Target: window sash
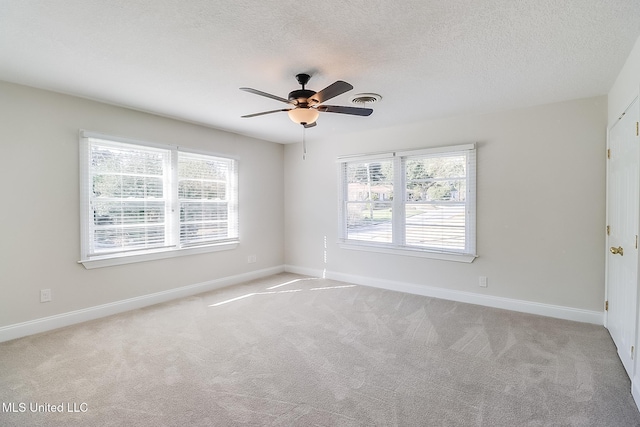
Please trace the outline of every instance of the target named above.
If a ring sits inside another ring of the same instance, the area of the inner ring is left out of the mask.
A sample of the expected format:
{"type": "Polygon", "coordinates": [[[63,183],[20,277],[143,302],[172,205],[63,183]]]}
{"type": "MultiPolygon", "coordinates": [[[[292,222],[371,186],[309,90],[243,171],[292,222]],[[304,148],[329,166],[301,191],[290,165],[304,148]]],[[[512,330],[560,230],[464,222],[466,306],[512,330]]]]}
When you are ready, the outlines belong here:
{"type": "Polygon", "coordinates": [[[391,153],[384,156],[352,156],[340,159],[340,185],[341,203],[340,210],[341,226],[340,241],[349,243],[387,247],[411,251],[420,251],[446,254],[475,255],[475,144],[391,153]],[[376,217],[369,214],[369,222],[359,230],[355,228],[352,216],[353,206],[359,203],[366,207],[367,200],[353,200],[353,189],[349,190],[348,168],[370,161],[391,161],[393,174],[391,194],[395,194],[390,207],[389,224],[384,224],[384,228],[375,221],[376,217]],[[414,165],[421,162],[444,174],[415,172],[407,176],[407,164],[414,165]]]}
{"type": "Polygon", "coordinates": [[[81,163],[81,260],[88,260],[201,247],[238,241],[237,198],[237,160],[218,156],[181,150],[174,146],[158,145],[112,137],[81,131],[80,145],[81,163]],[[213,178],[207,175],[207,166],[201,169],[201,176],[179,174],[179,162],[194,161],[196,165],[211,165],[224,171],[224,175],[213,178]],[[180,180],[197,184],[201,194],[179,194],[180,180]]]}
{"type": "Polygon", "coordinates": [[[195,246],[237,239],[237,223],[234,219],[236,202],[235,197],[236,191],[235,182],[232,178],[235,174],[235,162],[230,159],[214,158],[195,153],[180,153],[178,164],[178,199],[180,215],[180,247],[195,246]]]}
{"type": "Polygon", "coordinates": [[[377,155],[350,161],[342,163],[343,201],[342,211],[344,215],[344,238],[353,241],[362,241],[371,243],[388,244],[392,243],[394,206],[393,197],[394,180],[393,169],[393,157],[377,155]]]}
{"type": "Polygon", "coordinates": [[[167,204],[166,184],[170,169],[171,151],[152,147],[138,146],[97,138],[88,138],[89,164],[88,177],[90,189],[88,195],[90,221],[89,224],[88,257],[162,248],[168,246],[168,231],[166,218],[167,204]]]}

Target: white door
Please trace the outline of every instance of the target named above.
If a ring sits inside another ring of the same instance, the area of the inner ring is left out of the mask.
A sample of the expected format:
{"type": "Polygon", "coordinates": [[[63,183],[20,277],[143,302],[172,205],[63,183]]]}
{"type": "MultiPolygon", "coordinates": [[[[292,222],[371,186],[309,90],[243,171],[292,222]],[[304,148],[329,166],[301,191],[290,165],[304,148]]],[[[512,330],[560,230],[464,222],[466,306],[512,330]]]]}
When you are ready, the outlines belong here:
{"type": "Polygon", "coordinates": [[[638,275],[638,248],[639,190],[639,139],[637,135],[638,103],[637,98],[613,127],[609,130],[607,184],[607,222],[609,226],[607,244],[607,294],[608,308],[606,325],[617,347],[619,356],[629,376],[633,376],[633,360],[636,344],[636,322],[638,275]]]}

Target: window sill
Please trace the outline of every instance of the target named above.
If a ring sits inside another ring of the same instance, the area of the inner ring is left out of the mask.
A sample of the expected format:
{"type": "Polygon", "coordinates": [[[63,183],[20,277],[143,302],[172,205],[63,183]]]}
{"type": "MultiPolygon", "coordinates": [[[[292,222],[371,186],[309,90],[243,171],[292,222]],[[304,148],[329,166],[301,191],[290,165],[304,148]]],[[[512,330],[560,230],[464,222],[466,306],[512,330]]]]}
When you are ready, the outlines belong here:
{"type": "Polygon", "coordinates": [[[91,259],[81,260],[77,262],[83,264],[86,269],[92,269],[105,267],[162,259],[212,252],[235,249],[238,245],[238,242],[229,242],[225,243],[204,246],[191,248],[177,249],[170,249],[158,250],[151,252],[146,252],[133,255],[129,254],[111,255],[92,257],[91,259]]]}
{"type": "Polygon", "coordinates": [[[438,252],[409,248],[402,248],[387,246],[383,246],[364,243],[344,242],[338,242],[339,247],[344,249],[365,251],[397,255],[417,257],[441,260],[468,263],[473,262],[477,255],[467,254],[438,252]]]}

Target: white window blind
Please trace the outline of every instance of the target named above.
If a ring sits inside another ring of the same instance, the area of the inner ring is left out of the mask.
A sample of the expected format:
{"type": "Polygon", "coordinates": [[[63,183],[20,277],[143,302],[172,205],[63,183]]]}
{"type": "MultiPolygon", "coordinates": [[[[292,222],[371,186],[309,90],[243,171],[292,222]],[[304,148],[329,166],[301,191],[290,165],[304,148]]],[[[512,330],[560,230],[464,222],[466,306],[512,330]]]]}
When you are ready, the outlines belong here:
{"type": "Polygon", "coordinates": [[[205,154],[183,151],[175,147],[136,142],[81,132],[81,185],[82,261],[171,251],[237,242],[238,238],[237,160],[205,154]]]}
{"type": "Polygon", "coordinates": [[[164,185],[169,180],[170,162],[170,151],[147,147],[136,147],[111,141],[91,138],[89,142],[89,151],[90,161],[88,178],[91,189],[88,196],[91,219],[89,226],[90,235],[88,257],[113,253],[166,247],[169,240],[167,234],[167,217],[168,195],[164,185]]]}
{"type": "Polygon", "coordinates": [[[467,217],[470,212],[467,204],[469,173],[468,152],[443,153],[401,157],[405,178],[405,245],[441,251],[466,252],[468,245],[467,239],[469,224],[467,217]]]}
{"type": "Polygon", "coordinates": [[[355,161],[343,163],[344,203],[347,239],[383,243],[392,243],[393,191],[393,158],[368,161],[355,161]]]}
{"type": "Polygon", "coordinates": [[[186,153],[180,153],[178,163],[178,197],[180,209],[180,245],[185,246],[198,245],[215,242],[237,239],[238,235],[235,208],[235,178],[234,161],[229,159],[214,158],[198,154],[186,153]]]}
{"type": "Polygon", "coordinates": [[[391,153],[384,159],[376,158],[372,160],[366,155],[359,159],[353,156],[340,160],[341,176],[341,241],[350,244],[383,247],[406,251],[417,251],[422,253],[457,254],[475,257],[475,145],[469,145],[391,153]]]}

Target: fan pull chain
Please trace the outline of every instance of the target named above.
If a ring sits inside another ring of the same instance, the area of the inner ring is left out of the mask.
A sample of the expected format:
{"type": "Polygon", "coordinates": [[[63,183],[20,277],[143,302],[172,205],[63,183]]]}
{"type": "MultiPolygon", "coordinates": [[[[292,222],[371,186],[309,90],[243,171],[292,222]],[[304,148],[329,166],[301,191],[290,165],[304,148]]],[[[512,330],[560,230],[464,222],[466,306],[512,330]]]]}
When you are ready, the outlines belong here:
{"type": "Polygon", "coordinates": [[[307,151],[306,144],[306,129],[303,125],[303,156],[303,160],[306,160],[306,155],[307,151]]]}

